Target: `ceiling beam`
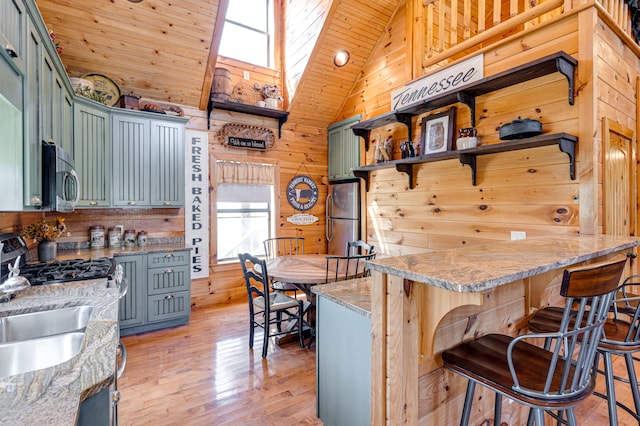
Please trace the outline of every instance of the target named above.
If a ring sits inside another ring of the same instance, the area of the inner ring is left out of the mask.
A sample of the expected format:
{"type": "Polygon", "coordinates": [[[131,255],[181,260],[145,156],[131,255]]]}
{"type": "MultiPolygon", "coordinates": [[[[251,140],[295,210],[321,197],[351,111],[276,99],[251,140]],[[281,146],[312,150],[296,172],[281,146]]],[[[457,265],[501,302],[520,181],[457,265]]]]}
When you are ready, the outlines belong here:
{"type": "Polygon", "coordinates": [[[229,0],[220,0],[218,6],[216,18],[210,45],[208,58],[203,81],[202,90],[199,106],[199,110],[206,110],[209,101],[211,89],[214,70],[217,60],[220,41],[221,38],[229,0]]]}

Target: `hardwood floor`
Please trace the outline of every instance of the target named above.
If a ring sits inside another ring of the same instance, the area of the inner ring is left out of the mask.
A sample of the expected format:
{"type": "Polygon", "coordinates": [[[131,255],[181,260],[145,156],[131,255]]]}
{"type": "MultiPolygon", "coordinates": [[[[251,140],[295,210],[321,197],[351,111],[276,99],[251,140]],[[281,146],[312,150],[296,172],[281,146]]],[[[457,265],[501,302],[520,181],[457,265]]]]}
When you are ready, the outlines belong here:
{"type": "Polygon", "coordinates": [[[278,346],[271,341],[267,360],[261,359],[262,333],[257,332],[253,352],[248,347],[248,306],[244,303],[194,310],[189,325],[122,338],[129,354],[126,369],[119,382],[122,401],[119,405],[119,419],[121,425],[272,425],[322,425],[321,421],[315,416],[315,351],[304,348],[293,342],[278,346]]]}
{"type": "MultiPolygon", "coordinates": [[[[270,343],[268,359],[261,359],[261,333],[257,334],[253,351],[248,350],[248,316],[246,303],[194,310],[189,325],[122,338],[129,352],[125,372],[119,381],[122,398],[119,408],[120,425],[217,425],[322,425],[321,421],[315,416],[315,351],[301,348],[294,342],[279,346],[270,343]]],[[[599,426],[608,424],[607,406],[603,399],[592,396],[576,409],[578,425],[599,426]]],[[[618,399],[633,407],[628,385],[616,384],[618,399]]],[[[638,425],[626,412],[618,410],[619,426],[638,425]]],[[[626,376],[624,364],[617,356],[613,364],[620,375],[626,376]]],[[[597,390],[604,391],[604,377],[598,376],[597,390]]]]}

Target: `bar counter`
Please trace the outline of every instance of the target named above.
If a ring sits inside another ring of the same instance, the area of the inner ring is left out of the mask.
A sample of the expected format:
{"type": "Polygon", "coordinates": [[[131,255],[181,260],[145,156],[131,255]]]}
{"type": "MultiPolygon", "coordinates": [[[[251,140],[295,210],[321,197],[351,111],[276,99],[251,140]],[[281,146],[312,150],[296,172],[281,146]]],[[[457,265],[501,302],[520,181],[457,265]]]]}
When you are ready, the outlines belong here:
{"type": "MultiPolygon", "coordinates": [[[[443,369],[439,353],[460,342],[491,332],[517,335],[526,325],[526,317],[543,305],[563,303],[558,291],[563,270],[569,266],[607,259],[619,255],[633,256],[640,240],[635,238],[595,235],[591,236],[554,236],[506,242],[377,259],[368,263],[372,271],[371,306],[372,347],[371,384],[371,423],[376,425],[389,424],[456,424],[460,419],[466,381],[443,369]]],[[[472,413],[484,419],[492,418],[494,396],[478,388],[472,413]]],[[[503,419],[510,424],[526,422],[527,411],[514,404],[505,404],[503,419]]]]}

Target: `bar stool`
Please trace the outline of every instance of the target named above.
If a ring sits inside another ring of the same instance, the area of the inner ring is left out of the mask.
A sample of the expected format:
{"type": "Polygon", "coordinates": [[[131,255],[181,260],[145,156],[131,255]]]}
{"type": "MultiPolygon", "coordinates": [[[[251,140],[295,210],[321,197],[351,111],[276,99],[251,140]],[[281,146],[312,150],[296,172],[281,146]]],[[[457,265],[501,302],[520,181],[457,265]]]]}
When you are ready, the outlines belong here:
{"type": "MultiPolygon", "coordinates": [[[[598,372],[604,374],[606,383],[606,395],[595,391],[594,394],[608,401],[609,420],[611,426],[618,426],[617,406],[623,409],[631,415],[640,423],[640,398],[637,378],[634,365],[634,354],[640,351],[640,296],[631,292],[633,286],[640,286],[640,275],[634,275],[627,278],[617,290],[611,307],[612,317],[605,322],[602,336],[598,346],[599,353],[603,355],[604,365],[604,371],[598,369],[598,372]],[[635,412],[616,399],[614,384],[616,380],[629,384],[635,408],[635,412]],[[624,356],[628,377],[626,378],[615,376],[612,365],[612,355],[624,356]]],[[[562,308],[550,307],[539,310],[529,321],[529,329],[538,332],[558,330],[558,311],[562,308]]]]}
{"type": "Polygon", "coordinates": [[[544,425],[545,412],[561,422],[576,426],[574,407],[593,392],[598,344],[614,292],[619,283],[626,261],[626,257],[604,262],[565,269],[560,294],[567,300],[561,317],[559,331],[552,333],[534,333],[513,337],[497,334],[491,334],[458,345],[442,353],[444,366],[468,379],[468,383],[460,425],[468,425],[476,382],[495,392],[494,425],[501,425],[502,395],[531,408],[529,424],[544,425]],[[533,339],[548,339],[548,350],[527,342],[533,339]]]}

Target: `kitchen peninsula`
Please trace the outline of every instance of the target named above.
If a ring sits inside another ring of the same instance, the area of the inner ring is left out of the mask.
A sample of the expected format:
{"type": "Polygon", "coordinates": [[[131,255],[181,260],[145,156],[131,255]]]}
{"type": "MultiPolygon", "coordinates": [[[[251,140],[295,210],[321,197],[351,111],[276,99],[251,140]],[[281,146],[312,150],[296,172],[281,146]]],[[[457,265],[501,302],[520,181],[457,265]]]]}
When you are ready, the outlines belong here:
{"type": "Polygon", "coordinates": [[[81,305],[92,305],[93,310],[85,331],[83,343],[78,355],[63,363],[48,368],[0,378],[0,423],[14,425],[41,425],[46,424],[75,425],[81,402],[96,394],[112,384],[118,336],[118,299],[119,289],[106,287],[106,279],[99,279],[74,283],[30,287],[20,292],[9,302],[0,304],[0,316],[4,316],[81,305]]]}
{"type": "MultiPolygon", "coordinates": [[[[371,316],[372,335],[371,424],[455,424],[460,418],[466,382],[442,368],[439,353],[461,341],[489,332],[516,334],[525,326],[527,314],[543,305],[560,303],[559,288],[564,267],[599,260],[622,254],[632,257],[640,240],[635,238],[596,235],[574,237],[554,236],[384,258],[372,261],[371,316]]],[[[474,415],[492,417],[493,395],[477,390],[484,397],[474,399],[474,415]]],[[[528,412],[513,404],[504,409],[503,419],[510,424],[516,419],[526,419],[528,412]]]]}

